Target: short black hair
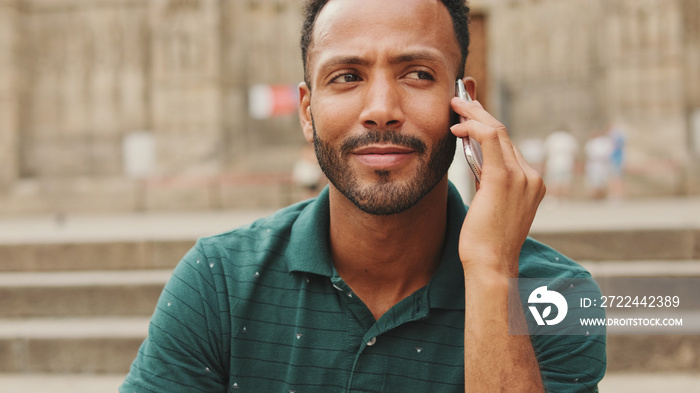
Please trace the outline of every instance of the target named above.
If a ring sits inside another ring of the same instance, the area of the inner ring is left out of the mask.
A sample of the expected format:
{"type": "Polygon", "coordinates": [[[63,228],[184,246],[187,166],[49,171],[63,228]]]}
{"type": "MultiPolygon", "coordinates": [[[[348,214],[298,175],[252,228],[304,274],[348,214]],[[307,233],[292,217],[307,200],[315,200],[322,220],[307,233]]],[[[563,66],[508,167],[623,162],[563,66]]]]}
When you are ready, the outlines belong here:
{"type": "MultiPolygon", "coordinates": [[[[455,33],[461,52],[461,62],[458,69],[458,78],[463,77],[464,68],[468,54],[470,39],[468,24],[469,22],[469,8],[466,0],[440,0],[447,9],[451,17],[455,33]]],[[[314,26],[318,15],[329,0],[307,0],[305,4],[304,13],[304,22],[302,28],[300,44],[303,64],[304,80],[309,88],[311,88],[307,70],[307,64],[308,50],[312,43],[312,35],[314,26]]]]}

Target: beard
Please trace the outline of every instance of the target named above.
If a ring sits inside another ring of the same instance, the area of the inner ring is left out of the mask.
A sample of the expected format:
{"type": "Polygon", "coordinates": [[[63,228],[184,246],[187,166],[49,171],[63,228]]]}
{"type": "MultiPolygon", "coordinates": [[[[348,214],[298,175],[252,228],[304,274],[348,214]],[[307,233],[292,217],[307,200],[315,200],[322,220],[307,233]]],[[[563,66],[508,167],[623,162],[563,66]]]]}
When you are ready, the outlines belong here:
{"type": "Polygon", "coordinates": [[[372,215],[392,215],[400,213],[414,206],[440,182],[447,172],[453,160],[456,146],[456,137],[447,130],[444,136],[430,151],[423,141],[415,137],[405,135],[393,130],[383,130],[373,129],[362,135],[348,138],[338,147],[319,139],[312,117],[314,146],[318,162],[323,172],[332,184],[359,209],[372,215]],[[391,170],[375,170],[376,181],[366,186],[361,186],[358,181],[357,174],[350,169],[349,158],[354,149],[375,143],[388,143],[413,149],[418,155],[419,167],[412,177],[403,182],[394,179],[391,170]]]}

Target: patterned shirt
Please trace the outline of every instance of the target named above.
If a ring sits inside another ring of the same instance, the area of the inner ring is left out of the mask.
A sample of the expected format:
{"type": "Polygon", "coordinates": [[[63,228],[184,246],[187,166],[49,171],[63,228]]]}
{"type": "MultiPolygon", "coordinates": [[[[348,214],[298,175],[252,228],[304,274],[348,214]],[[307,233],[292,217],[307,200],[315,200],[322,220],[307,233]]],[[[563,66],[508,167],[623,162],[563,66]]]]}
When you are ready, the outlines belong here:
{"type": "MultiPolygon", "coordinates": [[[[200,240],[178,265],[162,293],[150,324],[148,337],[143,343],[120,392],[251,392],[255,393],[354,392],[464,392],[464,279],[457,244],[466,209],[456,189],[449,186],[447,236],[441,262],[430,283],[398,303],[377,320],[335,270],[328,245],[329,221],[328,188],[318,198],[291,206],[242,228],[200,240]]],[[[605,337],[574,335],[546,336],[531,336],[547,389],[558,392],[594,392],[605,371],[605,337]]],[[[550,248],[529,238],[522,249],[520,263],[521,277],[590,277],[583,268],[550,248]]]]}

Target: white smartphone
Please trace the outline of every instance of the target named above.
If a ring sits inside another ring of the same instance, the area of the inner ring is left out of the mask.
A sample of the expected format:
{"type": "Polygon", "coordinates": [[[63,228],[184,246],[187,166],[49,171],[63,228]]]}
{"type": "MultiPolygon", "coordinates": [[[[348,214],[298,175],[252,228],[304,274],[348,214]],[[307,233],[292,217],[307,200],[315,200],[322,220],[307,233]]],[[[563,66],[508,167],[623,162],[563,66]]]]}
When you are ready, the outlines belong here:
{"type": "MultiPolygon", "coordinates": [[[[480,145],[477,141],[470,139],[469,136],[462,138],[464,154],[477,183],[480,183],[481,174],[481,170],[483,163],[483,157],[480,145]]],[[[455,95],[460,98],[468,102],[472,100],[469,94],[466,90],[463,80],[459,79],[456,82],[455,95]]],[[[462,122],[466,120],[464,117],[460,116],[460,121],[462,122]]]]}

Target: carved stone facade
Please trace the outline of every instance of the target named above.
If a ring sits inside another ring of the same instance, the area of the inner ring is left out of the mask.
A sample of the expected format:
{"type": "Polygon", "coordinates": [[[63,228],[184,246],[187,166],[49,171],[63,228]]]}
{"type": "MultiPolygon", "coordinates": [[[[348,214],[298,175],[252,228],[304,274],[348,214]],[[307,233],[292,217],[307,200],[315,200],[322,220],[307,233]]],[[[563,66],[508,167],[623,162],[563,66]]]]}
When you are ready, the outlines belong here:
{"type": "MultiPolygon", "coordinates": [[[[303,78],[298,46],[302,0],[0,0],[0,214],[70,211],[206,209],[285,204],[296,198],[285,180],[303,142],[296,116],[258,120],[248,116],[248,88],[256,83],[295,84],[303,78]],[[134,133],[151,136],[155,163],[146,177],[133,177],[126,172],[124,141],[134,133]]],[[[699,193],[700,111],[700,4],[695,0],[471,0],[486,39],[476,43],[488,69],[479,84],[485,90],[488,109],[505,122],[516,141],[531,136],[543,137],[561,126],[567,127],[582,143],[592,131],[614,121],[624,125],[628,135],[628,183],[631,195],[673,195],[699,193]]]]}

